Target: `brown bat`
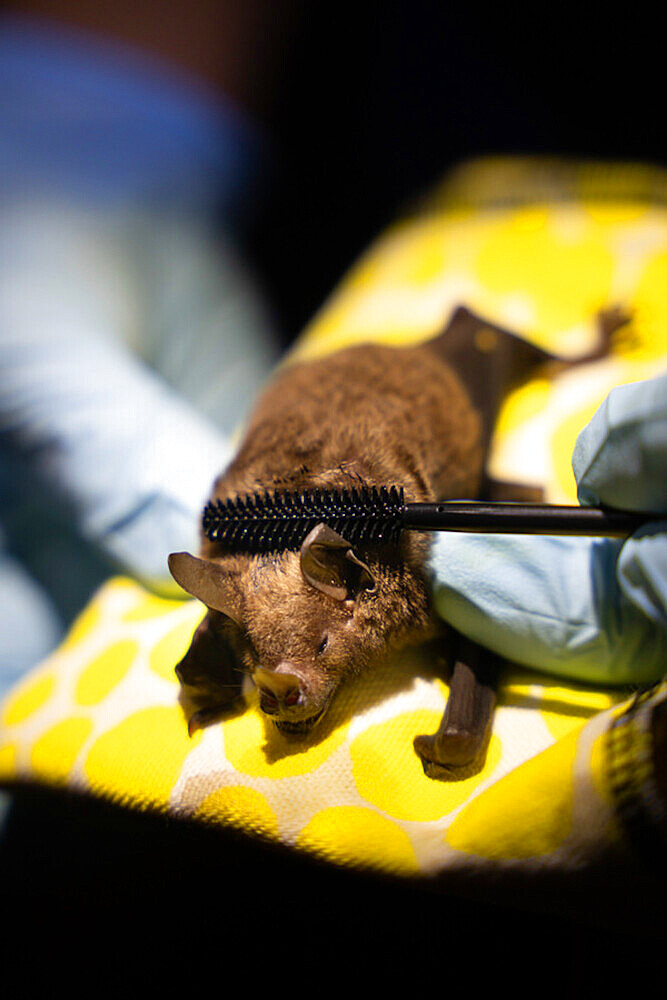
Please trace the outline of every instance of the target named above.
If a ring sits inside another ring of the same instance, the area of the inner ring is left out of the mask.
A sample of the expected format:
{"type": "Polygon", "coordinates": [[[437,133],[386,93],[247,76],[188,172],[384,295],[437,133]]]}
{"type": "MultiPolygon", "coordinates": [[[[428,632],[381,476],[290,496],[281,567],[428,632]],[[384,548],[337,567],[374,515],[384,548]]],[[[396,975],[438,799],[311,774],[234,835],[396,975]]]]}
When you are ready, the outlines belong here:
{"type": "MultiPolygon", "coordinates": [[[[175,581],[209,608],[184,658],[176,667],[191,731],[218,719],[241,692],[244,675],[249,674],[260,692],[260,707],[281,732],[301,737],[314,731],[342,684],[382,662],[390,652],[441,634],[449,646],[450,694],[439,733],[415,738],[415,747],[429,776],[442,778],[482,760],[490,733],[499,661],[493,654],[450,630],[432,611],[426,565],[430,541],[428,533],[403,532],[398,544],[352,544],[325,524],[318,524],[298,550],[259,556],[227,551],[204,535],[199,556],[173,553],[168,562],[175,581]]],[[[574,362],[560,359],[459,307],[440,337],[411,347],[357,345],[320,360],[287,365],[279,371],[259,399],[235,458],[214,484],[213,498],[222,500],[257,492],[392,486],[403,487],[406,502],[459,498],[536,500],[536,489],[493,483],[484,472],[496,415],[508,391],[546,365],[552,373],[607,354],[611,334],[628,319],[617,310],[601,316],[599,348],[574,362]]]]}

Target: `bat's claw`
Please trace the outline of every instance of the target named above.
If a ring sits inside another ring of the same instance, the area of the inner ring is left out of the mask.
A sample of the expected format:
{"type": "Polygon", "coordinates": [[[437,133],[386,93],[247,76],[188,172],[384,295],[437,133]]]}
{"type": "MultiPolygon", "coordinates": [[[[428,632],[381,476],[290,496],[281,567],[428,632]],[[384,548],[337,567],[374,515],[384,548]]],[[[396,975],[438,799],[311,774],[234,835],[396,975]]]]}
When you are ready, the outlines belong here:
{"type": "Polygon", "coordinates": [[[193,737],[197,731],[228,718],[243,701],[242,696],[238,696],[233,699],[212,705],[207,705],[194,710],[192,705],[187,703],[187,699],[181,698],[181,705],[187,720],[188,732],[189,737],[193,737]]]}
{"type": "Polygon", "coordinates": [[[188,720],[188,734],[191,738],[198,730],[206,728],[210,724],[215,721],[217,715],[219,715],[219,709],[205,708],[194,712],[188,720]]]}
{"type": "Polygon", "coordinates": [[[452,729],[439,732],[433,735],[418,735],[413,742],[414,749],[421,761],[426,776],[440,780],[465,777],[476,772],[483,765],[486,747],[486,733],[471,732],[458,729],[452,729]]]}

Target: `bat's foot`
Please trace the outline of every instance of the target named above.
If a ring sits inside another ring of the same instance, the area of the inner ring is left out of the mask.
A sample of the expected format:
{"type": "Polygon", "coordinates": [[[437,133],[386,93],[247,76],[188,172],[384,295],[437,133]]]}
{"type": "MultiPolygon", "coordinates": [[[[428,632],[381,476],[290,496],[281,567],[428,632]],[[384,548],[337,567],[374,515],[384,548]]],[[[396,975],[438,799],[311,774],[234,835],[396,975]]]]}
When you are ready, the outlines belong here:
{"type": "Polygon", "coordinates": [[[475,732],[456,730],[452,728],[432,735],[420,735],[414,739],[413,746],[422,763],[424,772],[428,777],[438,780],[451,780],[470,776],[483,767],[488,740],[487,735],[475,732]]]}
{"type": "Polygon", "coordinates": [[[632,334],[631,326],[633,315],[632,311],[620,305],[615,305],[598,311],[596,318],[597,344],[589,351],[581,355],[568,359],[556,359],[547,366],[548,373],[557,374],[609,357],[618,341],[626,340],[626,345],[631,345],[638,339],[632,334]]]}
{"type": "Polygon", "coordinates": [[[501,662],[499,657],[468,639],[459,635],[457,655],[451,677],[448,702],[438,732],[432,735],[418,735],[412,743],[428,777],[440,780],[460,779],[471,776],[483,767],[490,738],[496,699],[496,684],[501,662]]]}
{"type": "Polygon", "coordinates": [[[621,330],[629,325],[633,318],[633,311],[621,305],[615,305],[599,310],[597,316],[598,334],[600,342],[598,350],[599,355],[603,357],[611,353],[612,345],[612,338],[621,330]]]}

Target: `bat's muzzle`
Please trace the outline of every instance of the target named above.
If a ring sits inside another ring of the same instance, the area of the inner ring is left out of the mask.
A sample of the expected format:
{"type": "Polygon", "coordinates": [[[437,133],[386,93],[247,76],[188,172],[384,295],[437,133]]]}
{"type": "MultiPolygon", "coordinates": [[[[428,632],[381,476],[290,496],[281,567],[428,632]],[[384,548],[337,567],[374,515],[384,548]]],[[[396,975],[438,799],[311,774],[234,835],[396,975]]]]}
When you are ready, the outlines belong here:
{"type": "Polygon", "coordinates": [[[303,701],[303,693],[299,678],[296,674],[285,672],[279,668],[274,671],[258,667],[253,674],[253,679],[260,693],[260,707],[266,714],[273,715],[293,709],[303,701]]]}

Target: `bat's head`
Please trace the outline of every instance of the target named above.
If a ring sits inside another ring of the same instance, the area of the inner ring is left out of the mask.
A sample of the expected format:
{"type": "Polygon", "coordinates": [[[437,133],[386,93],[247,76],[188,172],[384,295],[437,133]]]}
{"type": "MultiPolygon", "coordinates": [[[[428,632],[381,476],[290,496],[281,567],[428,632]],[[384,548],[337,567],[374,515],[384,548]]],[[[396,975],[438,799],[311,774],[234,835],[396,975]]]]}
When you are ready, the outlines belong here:
{"type": "Polygon", "coordinates": [[[341,683],[369,668],[391,648],[426,628],[429,618],[425,590],[401,561],[386,562],[362,556],[349,542],[322,523],[307,536],[299,552],[285,552],[271,557],[229,556],[206,560],[186,553],[174,553],[168,561],[172,575],[184,589],[207,605],[208,613],[176,671],[182,683],[218,699],[224,683],[234,669],[249,673],[260,693],[260,707],[282,733],[306,734],[323,717],[341,683]]]}

